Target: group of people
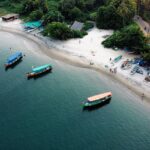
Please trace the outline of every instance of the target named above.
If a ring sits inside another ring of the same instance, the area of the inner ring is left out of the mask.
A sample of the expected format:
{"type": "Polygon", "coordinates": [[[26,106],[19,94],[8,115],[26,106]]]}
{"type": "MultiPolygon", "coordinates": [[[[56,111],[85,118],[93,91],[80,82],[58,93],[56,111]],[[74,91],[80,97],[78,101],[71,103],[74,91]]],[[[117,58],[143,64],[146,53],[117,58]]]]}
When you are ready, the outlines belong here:
{"type": "MultiPolygon", "coordinates": [[[[110,73],[112,73],[116,74],[117,72],[117,67],[113,68],[110,68],[110,73]]],[[[108,60],[112,61],[112,58],[111,58],[108,60]]]]}
{"type": "Polygon", "coordinates": [[[110,72],[116,74],[117,72],[117,67],[113,68],[115,69],[110,68],[110,72]]]}

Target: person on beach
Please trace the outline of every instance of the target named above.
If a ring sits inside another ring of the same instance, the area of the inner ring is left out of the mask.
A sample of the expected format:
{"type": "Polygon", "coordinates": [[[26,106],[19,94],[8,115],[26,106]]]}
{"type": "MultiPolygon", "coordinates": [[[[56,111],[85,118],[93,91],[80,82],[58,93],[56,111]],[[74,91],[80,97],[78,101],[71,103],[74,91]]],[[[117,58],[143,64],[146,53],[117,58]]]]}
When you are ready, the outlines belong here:
{"type": "Polygon", "coordinates": [[[114,68],[114,72],[116,75],[117,71],[117,68],[118,67],[114,68]]]}
{"type": "Polygon", "coordinates": [[[110,60],[111,62],[111,57],[110,60]]]}
{"type": "Polygon", "coordinates": [[[142,93],[142,97],[141,95],[142,101],[144,98],[144,93],[142,93]]]}

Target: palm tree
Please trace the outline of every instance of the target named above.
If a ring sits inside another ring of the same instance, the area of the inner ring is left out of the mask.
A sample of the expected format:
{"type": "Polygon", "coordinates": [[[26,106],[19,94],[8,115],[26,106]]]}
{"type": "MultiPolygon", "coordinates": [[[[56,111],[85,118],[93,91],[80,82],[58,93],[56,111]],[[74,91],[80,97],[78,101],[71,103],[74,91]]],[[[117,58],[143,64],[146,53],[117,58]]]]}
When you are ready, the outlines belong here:
{"type": "Polygon", "coordinates": [[[136,5],[134,1],[132,0],[122,0],[117,10],[118,15],[120,15],[123,19],[123,25],[125,25],[127,19],[129,19],[134,13],[136,9],[136,7],[135,9],[136,5]]]}
{"type": "Polygon", "coordinates": [[[150,2],[150,0],[136,0],[137,6],[137,13],[138,15],[143,14],[141,13],[145,10],[143,9],[147,7],[148,8],[149,8],[150,2]]]}

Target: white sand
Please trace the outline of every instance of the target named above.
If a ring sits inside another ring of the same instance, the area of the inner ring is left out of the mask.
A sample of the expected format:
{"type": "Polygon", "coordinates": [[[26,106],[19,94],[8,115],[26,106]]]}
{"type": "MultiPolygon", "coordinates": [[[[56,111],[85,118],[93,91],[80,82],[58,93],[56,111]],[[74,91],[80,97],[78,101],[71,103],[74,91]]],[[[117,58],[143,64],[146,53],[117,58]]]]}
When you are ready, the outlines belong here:
{"type": "Polygon", "coordinates": [[[19,30],[23,30],[22,21],[19,19],[9,22],[6,22],[2,21],[1,17],[0,19],[0,26],[1,28],[6,27],[19,30]]]}
{"type": "MultiPolygon", "coordinates": [[[[131,69],[127,70],[121,70],[120,66],[121,66],[122,62],[127,59],[132,59],[136,57],[138,57],[137,56],[129,54],[123,50],[115,51],[111,49],[106,48],[105,49],[101,43],[105,38],[102,36],[109,35],[110,35],[114,32],[110,30],[100,30],[96,28],[94,28],[88,32],[88,35],[81,39],[73,39],[65,41],[54,40],[46,37],[41,36],[36,30],[34,33],[30,33],[34,39],[37,37],[45,43],[49,48],[49,50],[53,48],[57,53],[59,49],[59,52],[64,52],[68,54],[68,59],[72,59],[75,61],[83,60],[81,61],[86,63],[85,64],[92,62],[94,64],[91,67],[105,71],[115,78],[120,80],[123,83],[133,90],[139,93],[139,95],[143,93],[149,97],[150,89],[150,83],[144,81],[144,79],[146,75],[146,71],[144,71],[144,75],[139,74],[131,75],[130,74],[131,69]],[[117,63],[113,66],[112,65],[109,59],[113,59],[120,55],[124,56],[123,57],[122,60],[117,63]],[[115,74],[109,73],[109,68],[114,68],[117,67],[117,74],[115,74]],[[105,67],[107,64],[108,68],[105,67]],[[78,57],[78,59],[75,58],[78,57]]],[[[8,28],[18,30],[23,30],[20,19],[15,21],[6,23],[0,22],[0,25],[1,29],[4,28],[8,28]]]]}

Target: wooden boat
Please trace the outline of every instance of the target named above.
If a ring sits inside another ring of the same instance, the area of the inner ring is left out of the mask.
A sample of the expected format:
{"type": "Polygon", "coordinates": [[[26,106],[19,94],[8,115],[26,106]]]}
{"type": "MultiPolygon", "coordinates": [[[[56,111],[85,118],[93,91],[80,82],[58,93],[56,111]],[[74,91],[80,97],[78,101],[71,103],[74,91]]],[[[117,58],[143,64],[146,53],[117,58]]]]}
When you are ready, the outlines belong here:
{"type": "Polygon", "coordinates": [[[13,54],[9,57],[8,58],[6,63],[5,64],[5,68],[6,68],[10,67],[14,65],[21,60],[23,56],[21,52],[15,52],[17,53],[13,54]]]}
{"type": "Polygon", "coordinates": [[[83,103],[84,108],[85,107],[89,107],[96,106],[100,104],[104,104],[109,101],[110,101],[111,97],[112,97],[112,93],[111,92],[108,92],[100,94],[87,98],[88,99],[84,102],[83,103]]]}
{"type": "Polygon", "coordinates": [[[47,65],[40,66],[32,69],[32,72],[28,73],[27,74],[27,78],[33,78],[45,73],[50,72],[52,70],[52,66],[49,64],[45,64],[47,65]]]}
{"type": "Polygon", "coordinates": [[[122,59],[122,55],[121,55],[117,57],[112,61],[115,63],[116,63],[122,59]]]}

